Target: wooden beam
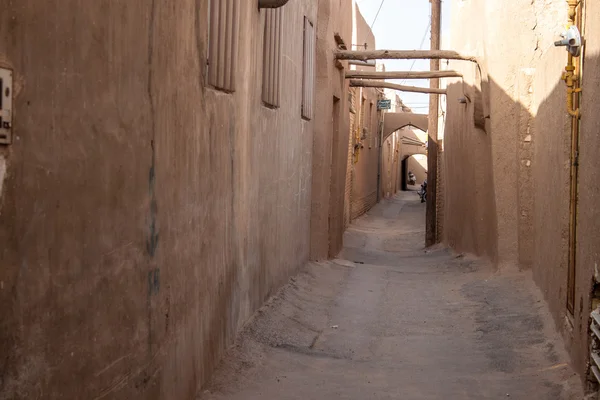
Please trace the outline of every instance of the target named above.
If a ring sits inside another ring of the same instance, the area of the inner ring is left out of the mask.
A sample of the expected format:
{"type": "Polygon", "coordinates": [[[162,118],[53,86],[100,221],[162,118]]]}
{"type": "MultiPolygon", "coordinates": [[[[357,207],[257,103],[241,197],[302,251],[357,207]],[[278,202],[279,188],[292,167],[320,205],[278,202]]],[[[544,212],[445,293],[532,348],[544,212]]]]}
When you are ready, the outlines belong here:
{"type": "Polygon", "coordinates": [[[346,79],[354,79],[358,78],[365,79],[428,79],[437,78],[458,77],[462,77],[463,75],[456,71],[425,71],[421,72],[407,71],[348,71],[346,74],[346,79]]]}
{"type": "Polygon", "coordinates": [[[362,61],[378,59],[437,59],[460,60],[470,61],[476,63],[478,62],[477,57],[473,56],[463,55],[455,51],[441,50],[384,50],[362,51],[340,50],[334,52],[336,59],[349,60],[362,60],[362,61]]]}
{"type": "Polygon", "coordinates": [[[383,88],[394,89],[399,91],[421,93],[427,93],[440,94],[445,95],[447,90],[443,89],[435,89],[419,87],[411,86],[405,86],[383,81],[361,80],[356,79],[352,79],[349,83],[350,87],[366,87],[383,88]]]}

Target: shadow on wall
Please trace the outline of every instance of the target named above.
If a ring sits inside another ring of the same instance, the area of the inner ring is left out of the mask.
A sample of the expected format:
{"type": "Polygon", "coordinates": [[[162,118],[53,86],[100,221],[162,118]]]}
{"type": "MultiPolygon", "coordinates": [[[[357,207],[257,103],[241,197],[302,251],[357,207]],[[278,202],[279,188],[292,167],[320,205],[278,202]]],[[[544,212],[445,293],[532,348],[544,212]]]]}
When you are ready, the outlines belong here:
{"type": "Polygon", "coordinates": [[[402,129],[401,134],[401,135],[407,139],[414,141],[425,143],[427,140],[427,135],[426,131],[424,131],[418,128],[411,125],[407,126],[408,129],[402,129]]]}
{"type": "Polygon", "coordinates": [[[585,60],[579,162],[579,170],[576,277],[571,295],[574,302],[573,327],[565,328],[568,295],[569,207],[571,121],[566,111],[566,86],[559,76],[545,76],[542,70],[537,77],[518,76],[520,91],[512,98],[491,78],[489,84],[489,95],[492,102],[492,114],[486,121],[486,131],[474,126],[474,103],[461,104],[458,99],[466,94],[473,100],[478,89],[472,86],[454,83],[448,85],[446,126],[442,162],[444,186],[443,203],[444,241],[458,251],[472,253],[489,258],[495,263],[510,262],[522,268],[532,268],[534,279],[543,292],[559,329],[568,337],[572,328],[572,340],[569,349],[578,372],[585,373],[588,351],[588,319],[591,308],[590,290],[592,286],[593,266],[599,262],[600,234],[596,231],[600,220],[600,210],[595,199],[600,196],[599,161],[597,155],[600,151],[600,117],[594,109],[600,98],[600,63],[597,56],[585,60]],[[529,112],[528,103],[534,105],[529,112]]]}

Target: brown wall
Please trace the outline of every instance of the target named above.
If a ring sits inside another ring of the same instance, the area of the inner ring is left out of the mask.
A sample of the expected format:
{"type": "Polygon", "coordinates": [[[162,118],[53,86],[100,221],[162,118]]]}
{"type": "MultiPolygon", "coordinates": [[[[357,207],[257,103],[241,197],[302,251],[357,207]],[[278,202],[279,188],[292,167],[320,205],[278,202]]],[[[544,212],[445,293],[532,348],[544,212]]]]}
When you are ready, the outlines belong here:
{"type": "Polygon", "coordinates": [[[569,227],[570,137],[570,120],[566,112],[564,82],[559,81],[566,62],[566,51],[561,48],[552,48],[542,59],[536,72],[535,83],[535,93],[536,115],[532,130],[535,136],[532,168],[535,179],[534,190],[535,202],[534,219],[535,239],[533,255],[533,269],[534,277],[544,293],[551,309],[556,316],[564,316],[566,311],[569,227]]]}
{"type": "MultiPolygon", "coordinates": [[[[355,144],[359,145],[358,151],[355,150],[352,180],[351,207],[350,206],[351,219],[355,219],[370,209],[377,201],[378,172],[379,154],[378,126],[381,115],[377,110],[377,100],[381,97],[381,92],[372,88],[361,88],[355,91],[356,95],[357,117],[360,122],[355,124],[355,144]],[[363,132],[363,128],[367,129],[366,135],[363,132]]],[[[367,49],[375,49],[375,38],[368,24],[360,12],[357,5],[355,5],[355,20],[354,44],[367,44],[367,49]]],[[[359,66],[352,66],[352,69],[374,71],[375,67],[359,66]]]]}
{"type": "MultiPolygon", "coordinates": [[[[453,234],[449,225],[446,234],[447,239],[465,250],[496,257],[499,265],[508,266],[518,264],[522,267],[531,267],[534,259],[534,186],[533,182],[536,123],[534,112],[537,90],[534,80],[539,79],[539,67],[543,65],[542,60],[554,51],[553,45],[554,35],[565,22],[566,2],[557,0],[545,6],[523,0],[518,0],[508,8],[502,1],[478,2],[453,2],[452,25],[465,28],[452,34],[451,47],[455,49],[483,56],[483,69],[489,73],[489,80],[484,83],[484,98],[490,104],[484,107],[487,114],[486,130],[481,129],[479,134],[470,133],[475,106],[480,107],[479,103],[459,104],[458,97],[464,97],[463,88],[450,82],[445,139],[447,175],[449,180],[458,179],[459,175],[467,176],[472,168],[478,168],[477,174],[483,174],[484,179],[471,180],[473,186],[465,192],[446,181],[446,210],[451,210],[450,204],[462,201],[462,193],[493,193],[493,199],[488,199],[481,212],[490,212],[497,217],[478,222],[475,211],[465,218],[471,226],[472,236],[490,238],[477,244],[465,243],[458,230],[453,234]],[[520,33],[518,41],[506,40],[506,29],[520,33]],[[490,156],[477,161],[482,152],[490,156]],[[532,30],[523,30],[523,26],[534,26],[532,30]],[[464,110],[454,114],[450,110],[464,110]],[[496,230],[496,234],[489,233],[489,229],[496,230]],[[452,147],[455,155],[448,154],[452,147]],[[452,137],[451,131],[458,132],[452,137]]],[[[473,64],[458,61],[450,63],[449,68],[464,71],[468,84],[466,96],[477,101],[481,82],[473,64]]]]}
{"type": "Polygon", "coordinates": [[[475,127],[472,118],[473,104],[459,104],[457,99],[463,96],[461,84],[449,84],[448,92],[447,118],[445,128],[443,178],[446,189],[444,193],[444,241],[459,251],[466,251],[493,259],[497,258],[497,219],[495,203],[491,143],[490,135],[475,127]]]}
{"type": "Polygon", "coordinates": [[[395,132],[387,138],[384,143],[382,149],[382,174],[381,197],[386,198],[396,193],[397,188],[397,181],[399,177],[398,171],[399,143],[399,136],[398,132],[395,132]]]}
{"type": "Polygon", "coordinates": [[[241,2],[240,54],[236,69],[238,90],[231,95],[204,86],[207,48],[207,0],[180,0],[177,4],[140,0],[124,2],[95,1],[89,3],[23,0],[3,3],[0,18],[0,60],[13,69],[16,78],[14,144],[0,149],[8,167],[0,201],[0,303],[0,399],[64,398],[192,399],[241,326],[261,303],[309,258],[309,235],[313,122],[300,119],[303,16],[317,22],[316,1],[292,0],[285,7],[282,108],[270,110],[261,105],[263,15],[252,2],[241,2]]]}
{"type": "Polygon", "coordinates": [[[358,131],[362,132],[362,128],[367,128],[367,133],[363,135],[359,142],[359,148],[354,155],[354,160],[352,182],[351,207],[351,218],[354,219],[361,215],[377,203],[377,183],[379,156],[378,138],[374,136],[378,133],[378,113],[376,109],[377,105],[377,91],[362,90],[364,112],[363,114],[364,118],[358,131]]]}
{"type": "MultiPolygon", "coordinates": [[[[349,122],[347,117],[348,103],[347,91],[348,85],[344,77],[344,70],[337,68],[331,55],[332,49],[336,48],[335,33],[339,34],[348,46],[350,45],[352,30],[352,2],[347,0],[318,1],[318,6],[316,72],[316,86],[318,90],[316,96],[314,140],[312,144],[313,155],[312,176],[311,247],[310,259],[320,260],[335,256],[341,250],[344,227],[344,205],[347,159],[349,122]],[[339,102],[335,108],[340,111],[334,115],[334,99],[339,102]]],[[[345,61],[345,68],[349,67],[345,61]]]]}
{"type": "Polygon", "coordinates": [[[352,180],[354,160],[354,148],[356,125],[358,122],[357,106],[356,105],[358,97],[356,93],[360,89],[356,88],[348,88],[348,102],[349,122],[348,145],[347,161],[345,185],[344,208],[344,227],[347,228],[351,221],[351,211],[352,180]]]}
{"type": "MultiPolygon", "coordinates": [[[[571,121],[566,112],[566,88],[561,76],[567,61],[565,48],[555,48],[552,43],[567,22],[567,2],[560,0],[544,3],[519,0],[507,8],[504,1],[483,2],[453,1],[453,25],[462,29],[453,31],[452,49],[483,56],[483,68],[489,72],[488,86],[484,85],[483,95],[489,102],[489,116],[485,130],[474,128],[474,103],[460,104],[457,99],[464,96],[462,85],[450,83],[448,89],[444,160],[444,239],[458,249],[490,256],[501,267],[533,268],[533,276],[545,295],[558,327],[562,330],[578,371],[585,372],[588,355],[588,328],[594,267],[598,258],[600,214],[596,205],[600,187],[595,184],[599,167],[595,157],[600,144],[597,135],[600,119],[596,110],[599,96],[600,9],[596,2],[586,1],[585,37],[587,38],[583,73],[582,112],[580,138],[575,297],[573,317],[566,309],[569,244],[569,205],[571,121]],[[507,40],[506,32],[519,32],[519,40],[507,40]]],[[[449,68],[464,71],[468,98],[475,99],[479,93],[474,67],[464,62],[451,62],[449,68]]]]}
{"type": "Polygon", "coordinates": [[[586,1],[586,17],[584,29],[584,35],[586,42],[583,75],[583,88],[581,108],[582,117],[580,125],[578,199],[576,267],[576,287],[574,325],[574,334],[575,340],[573,353],[578,366],[582,368],[587,357],[588,348],[587,333],[587,325],[591,307],[590,291],[593,276],[596,268],[600,263],[600,182],[599,178],[600,164],[598,154],[600,154],[600,114],[597,109],[600,102],[600,4],[596,1],[586,1]]]}

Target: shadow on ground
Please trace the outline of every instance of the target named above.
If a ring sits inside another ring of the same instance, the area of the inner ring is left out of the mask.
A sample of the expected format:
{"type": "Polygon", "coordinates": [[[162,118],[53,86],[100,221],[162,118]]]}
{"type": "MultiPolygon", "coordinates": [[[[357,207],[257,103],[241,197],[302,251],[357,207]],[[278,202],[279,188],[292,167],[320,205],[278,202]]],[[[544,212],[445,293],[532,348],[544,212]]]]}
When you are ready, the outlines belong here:
{"type": "Polygon", "coordinates": [[[209,384],[200,395],[200,399],[423,399],[581,399],[579,378],[572,372],[562,345],[540,295],[527,273],[497,274],[486,261],[455,254],[444,248],[423,249],[425,207],[413,192],[404,192],[376,207],[350,227],[344,238],[345,246],[338,259],[328,262],[310,264],[264,306],[248,324],[209,384]]]}

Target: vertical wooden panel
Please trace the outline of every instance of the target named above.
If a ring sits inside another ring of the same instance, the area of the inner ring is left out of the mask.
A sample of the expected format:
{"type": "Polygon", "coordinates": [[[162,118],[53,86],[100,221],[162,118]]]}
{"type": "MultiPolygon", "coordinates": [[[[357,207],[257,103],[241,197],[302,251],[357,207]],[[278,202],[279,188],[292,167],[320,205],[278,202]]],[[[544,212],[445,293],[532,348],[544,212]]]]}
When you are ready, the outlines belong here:
{"type": "Polygon", "coordinates": [[[239,22],[239,0],[211,0],[210,7],[209,51],[208,58],[209,65],[208,74],[208,84],[218,89],[230,92],[235,91],[235,67],[237,62],[238,50],[239,22]]]}
{"type": "Polygon", "coordinates": [[[219,10],[219,18],[218,20],[219,32],[217,48],[217,64],[218,66],[215,86],[219,88],[225,89],[224,83],[225,70],[227,67],[225,64],[225,55],[227,51],[227,42],[226,38],[227,32],[226,28],[227,22],[227,6],[228,0],[213,0],[218,2],[219,10]]]}
{"type": "Polygon", "coordinates": [[[235,68],[238,63],[238,48],[239,36],[240,14],[240,0],[229,0],[233,5],[233,21],[230,27],[232,31],[232,41],[230,57],[230,62],[226,65],[228,66],[229,80],[229,91],[235,91],[236,87],[235,72],[235,68]]]}
{"type": "Polygon", "coordinates": [[[266,104],[273,105],[270,103],[271,77],[272,55],[271,51],[272,39],[272,16],[271,10],[265,10],[265,23],[263,47],[263,76],[262,99],[266,104]]]}
{"type": "Polygon", "coordinates": [[[279,107],[280,103],[281,69],[281,59],[282,49],[281,51],[283,24],[283,7],[276,9],[269,9],[265,10],[265,29],[264,34],[263,65],[263,76],[262,99],[265,104],[274,107],[279,107]]]}
{"type": "Polygon", "coordinates": [[[303,73],[303,86],[302,109],[302,117],[308,119],[312,119],[313,113],[314,74],[315,46],[314,26],[306,17],[304,20],[304,50],[303,73]]]}
{"type": "Polygon", "coordinates": [[[210,14],[209,21],[210,25],[209,36],[209,48],[208,61],[209,65],[208,76],[208,84],[215,86],[216,82],[216,77],[218,69],[218,48],[219,28],[218,19],[219,21],[220,0],[211,0],[210,5],[210,14]]]}
{"type": "Polygon", "coordinates": [[[281,47],[283,42],[283,23],[284,13],[283,8],[277,9],[278,14],[276,29],[276,36],[275,34],[276,41],[275,45],[276,53],[275,58],[277,61],[275,65],[274,82],[276,83],[273,87],[277,89],[274,92],[274,103],[279,106],[280,102],[280,93],[281,77],[281,73],[282,65],[281,67],[282,49],[281,47]]]}

